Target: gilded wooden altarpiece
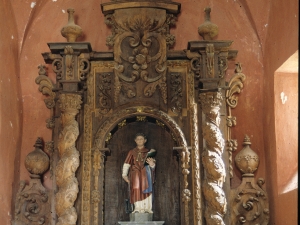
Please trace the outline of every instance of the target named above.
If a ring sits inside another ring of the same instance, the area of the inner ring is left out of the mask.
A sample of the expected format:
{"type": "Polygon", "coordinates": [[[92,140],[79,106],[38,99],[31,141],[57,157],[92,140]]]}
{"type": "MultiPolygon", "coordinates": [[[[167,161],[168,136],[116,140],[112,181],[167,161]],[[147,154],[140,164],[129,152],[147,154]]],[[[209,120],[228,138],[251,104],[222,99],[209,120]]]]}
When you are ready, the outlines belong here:
{"type": "Polygon", "coordinates": [[[155,198],[154,213],[154,220],[164,220],[166,225],[237,224],[268,224],[268,201],[260,179],[258,185],[254,184],[253,172],[258,168],[258,157],[247,148],[251,141],[245,138],[244,147],[236,162],[244,177],[241,186],[234,190],[230,188],[233,166],[232,152],[237,149],[237,141],[231,138],[230,128],[236,125],[236,119],[231,113],[231,109],[237,106],[236,94],[241,92],[245,76],[238,62],[235,73],[229,82],[225,80],[225,74],[228,68],[228,61],[233,61],[238,51],[229,49],[232,41],[223,41],[213,40],[217,33],[218,27],[210,21],[210,8],[205,8],[205,21],[197,30],[204,40],[187,42],[187,50],[169,50],[177,38],[170,33],[170,27],[175,25],[180,9],[180,4],[172,1],[114,1],[100,5],[106,25],[111,28],[112,34],[106,39],[111,51],[94,51],[89,42],[76,42],[76,38],[81,35],[82,29],[74,23],[74,9],[68,9],[69,17],[68,25],[62,29],[62,35],[67,38],[67,42],[48,43],[51,52],[42,54],[47,64],[52,64],[52,68],[56,75],[56,82],[52,83],[48,77],[44,66],[39,66],[39,75],[36,80],[40,91],[49,97],[45,99],[46,106],[52,111],[52,117],[47,122],[47,127],[53,130],[53,139],[47,143],[54,190],[49,190],[51,198],[51,219],[47,218],[48,225],[61,224],[101,225],[116,224],[129,218],[125,211],[126,186],[121,177],[121,166],[131,141],[129,136],[141,131],[145,132],[149,138],[149,145],[156,148],[158,152],[157,180],[155,186],[158,190],[155,198]],[[245,162],[248,169],[243,170],[245,162]]]}

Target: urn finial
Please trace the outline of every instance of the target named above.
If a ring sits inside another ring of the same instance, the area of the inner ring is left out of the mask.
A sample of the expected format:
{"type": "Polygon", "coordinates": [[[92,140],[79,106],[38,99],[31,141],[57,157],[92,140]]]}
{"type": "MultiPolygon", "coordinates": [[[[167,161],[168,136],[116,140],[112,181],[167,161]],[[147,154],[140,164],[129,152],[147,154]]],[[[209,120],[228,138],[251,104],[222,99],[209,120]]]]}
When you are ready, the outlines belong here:
{"type": "Polygon", "coordinates": [[[61,29],[61,35],[67,39],[67,42],[75,42],[77,38],[81,36],[82,34],[82,28],[79,26],[75,24],[74,19],[74,14],[75,10],[71,8],[69,8],[68,10],[67,8],[68,16],[68,24],[61,29]]]}
{"type": "Polygon", "coordinates": [[[30,172],[32,177],[38,177],[44,173],[46,172],[49,167],[49,159],[48,155],[44,152],[42,151],[43,143],[42,139],[39,137],[38,137],[34,146],[35,147],[34,151],[31,152],[26,156],[25,161],[25,165],[26,169],[30,172]]]}
{"type": "Polygon", "coordinates": [[[210,15],[211,9],[210,7],[206,7],[204,10],[205,14],[205,22],[198,27],[198,32],[201,37],[205,40],[212,40],[216,35],[217,37],[218,31],[218,26],[210,21],[210,15]]]}
{"type": "Polygon", "coordinates": [[[237,154],[235,158],[235,162],[238,168],[243,174],[243,176],[253,176],[254,172],[257,170],[259,163],[259,158],[257,154],[250,148],[251,142],[249,136],[245,135],[244,141],[243,144],[244,148],[237,154]]]}

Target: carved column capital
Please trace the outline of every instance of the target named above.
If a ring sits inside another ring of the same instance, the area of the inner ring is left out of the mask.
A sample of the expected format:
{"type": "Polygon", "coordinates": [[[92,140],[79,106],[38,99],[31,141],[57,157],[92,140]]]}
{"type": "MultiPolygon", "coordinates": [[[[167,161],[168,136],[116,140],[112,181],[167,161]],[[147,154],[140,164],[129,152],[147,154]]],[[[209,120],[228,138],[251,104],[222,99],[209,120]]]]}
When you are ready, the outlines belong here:
{"type": "Polygon", "coordinates": [[[81,97],[81,95],[75,94],[65,93],[61,93],[59,97],[59,106],[62,112],[66,113],[70,113],[76,115],[79,111],[81,107],[82,102],[81,97]]]}

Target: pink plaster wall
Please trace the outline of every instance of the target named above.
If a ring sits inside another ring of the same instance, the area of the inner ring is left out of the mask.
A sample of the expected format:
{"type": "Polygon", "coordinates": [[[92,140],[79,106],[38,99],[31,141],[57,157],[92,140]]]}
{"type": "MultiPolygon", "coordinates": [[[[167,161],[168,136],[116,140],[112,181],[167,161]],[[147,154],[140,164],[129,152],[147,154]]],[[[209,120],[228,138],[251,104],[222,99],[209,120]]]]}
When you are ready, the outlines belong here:
{"type": "MultiPolygon", "coordinates": [[[[205,20],[203,11],[206,6],[212,7],[211,20],[219,26],[218,40],[234,40],[232,48],[239,51],[236,61],[242,62],[243,71],[247,77],[242,91],[239,97],[238,107],[232,111],[233,116],[237,116],[237,126],[232,129],[232,138],[238,139],[240,151],[242,147],[242,142],[245,134],[250,136],[253,150],[257,152],[260,158],[260,166],[255,176],[267,178],[266,186],[270,195],[273,199],[277,183],[272,179],[276,176],[272,152],[274,148],[275,130],[273,88],[274,83],[273,76],[275,71],[298,47],[298,4],[296,0],[289,1],[279,0],[267,1],[255,0],[250,1],[234,0],[219,1],[213,0],[178,0],[181,4],[181,12],[178,17],[176,28],[171,28],[171,33],[175,35],[177,41],[173,49],[179,50],[186,49],[188,40],[201,40],[196,28],[205,20]]],[[[9,35],[1,31],[0,42],[9,43],[4,46],[0,45],[1,58],[4,52],[9,52],[10,60],[0,60],[1,68],[7,67],[8,73],[0,77],[6,77],[11,73],[15,78],[12,86],[6,85],[0,91],[2,96],[3,90],[16,90],[9,95],[9,108],[0,108],[0,111],[7,121],[11,118],[20,122],[13,134],[17,137],[22,136],[22,141],[16,138],[17,142],[13,145],[6,145],[12,154],[11,163],[19,157],[20,176],[15,179],[30,179],[24,165],[24,158],[32,150],[37,136],[43,137],[45,141],[49,141],[51,137],[51,131],[46,128],[45,120],[51,116],[43,101],[44,97],[39,91],[34,81],[38,74],[37,66],[44,62],[41,53],[49,51],[47,42],[64,42],[65,40],[60,34],[60,30],[67,22],[67,8],[75,8],[76,23],[82,27],[85,35],[77,41],[89,41],[95,51],[105,51],[109,50],[105,43],[105,39],[110,33],[110,29],[105,25],[103,16],[100,9],[100,4],[109,0],[94,0],[89,1],[73,0],[56,1],[42,0],[36,0],[34,6],[33,1],[1,0],[0,7],[6,9],[7,14],[1,14],[0,28],[11,29],[16,38],[11,40],[9,35]],[[23,115],[17,114],[17,109],[23,108],[23,115]],[[17,95],[19,97],[21,104],[13,101],[17,95]],[[11,45],[15,51],[7,50],[11,45]],[[7,11],[12,7],[11,13],[7,11]],[[20,154],[15,153],[21,150],[20,154]]],[[[240,173],[236,169],[232,182],[234,188],[240,183],[240,173]]],[[[228,80],[233,74],[234,64],[230,62],[228,72],[226,76],[228,80]]],[[[49,77],[54,80],[54,76],[49,65],[49,77]]],[[[8,168],[12,169],[12,164],[4,163],[5,170],[8,168]]],[[[49,187],[49,177],[47,173],[44,179],[49,187]]],[[[1,130],[7,130],[9,126],[1,124],[1,130]]],[[[275,207],[271,206],[271,215],[275,213],[275,207]]],[[[7,208],[9,212],[10,203],[6,200],[7,208]]],[[[272,224],[275,224],[275,219],[271,219],[272,224]]],[[[9,177],[12,183],[12,173],[9,177]]],[[[1,133],[1,144],[3,139],[1,133]]]]}
{"type": "Polygon", "coordinates": [[[19,158],[21,143],[22,113],[19,73],[18,56],[18,36],[16,28],[16,21],[14,17],[14,12],[9,1],[4,1],[0,0],[0,63],[1,67],[0,78],[0,184],[0,203],[1,207],[0,214],[0,224],[10,224],[11,216],[11,204],[15,188],[14,183],[14,178],[19,179],[19,158]]]}

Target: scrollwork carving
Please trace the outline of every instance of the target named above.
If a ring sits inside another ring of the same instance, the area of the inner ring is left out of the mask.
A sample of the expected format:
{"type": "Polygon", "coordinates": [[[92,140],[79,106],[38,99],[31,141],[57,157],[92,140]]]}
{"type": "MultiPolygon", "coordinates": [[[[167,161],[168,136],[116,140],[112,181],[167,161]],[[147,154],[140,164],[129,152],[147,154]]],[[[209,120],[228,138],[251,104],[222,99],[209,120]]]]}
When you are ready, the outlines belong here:
{"type": "Polygon", "coordinates": [[[52,109],[55,105],[55,100],[54,100],[56,96],[55,92],[52,91],[54,87],[53,83],[47,75],[45,68],[47,68],[43,65],[40,65],[38,66],[39,70],[39,75],[35,80],[36,84],[39,84],[39,91],[43,93],[41,94],[48,96],[44,101],[46,105],[47,108],[52,109]]]}
{"type": "Polygon", "coordinates": [[[220,107],[222,99],[222,96],[220,92],[209,92],[205,93],[201,93],[199,97],[200,97],[200,101],[202,110],[205,115],[205,122],[203,123],[202,130],[206,145],[202,157],[203,166],[205,171],[205,177],[203,187],[203,191],[206,202],[206,206],[205,217],[207,224],[221,224],[225,225],[223,218],[226,212],[227,203],[224,191],[222,188],[224,183],[226,174],[225,171],[225,166],[222,157],[224,146],[224,140],[221,132],[219,127],[220,121],[220,107]]]}
{"type": "Polygon", "coordinates": [[[232,199],[232,208],[231,225],[241,224],[250,225],[258,224],[265,225],[269,224],[269,212],[268,199],[266,193],[262,188],[262,187],[257,185],[254,181],[254,177],[243,177],[242,183],[235,191],[235,193],[232,199]]]}
{"type": "Polygon", "coordinates": [[[227,149],[229,153],[229,170],[230,178],[234,177],[233,176],[232,156],[232,152],[236,150],[237,146],[237,141],[232,139],[231,138],[231,128],[237,125],[236,117],[231,115],[231,109],[236,107],[238,102],[238,97],[234,95],[239,92],[240,94],[242,87],[243,89],[243,82],[245,81],[246,77],[242,72],[241,64],[237,63],[236,65],[235,74],[231,79],[228,85],[229,86],[229,90],[227,90],[225,94],[228,111],[228,115],[226,119],[227,123],[227,149]]]}
{"type": "Polygon", "coordinates": [[[88,59],[83,58],[79,60],[79,74],[80,80],[85,80],[88,73],[90,69],[90,63],[88,59]]]}
{"type": "Polygon", "coordinates": [[[61,80],[62,78],[63,69],[62,62],[62,58],[57,58],[53,60],[52,64],[52,68],[53,70],[56,74],[56,78],[57,80],[61,80]]]}
{"type": "MultiPolygon", "coordinates": [[[[115,65],[114,69],[116,77],[115,84],[115,102],[118,102],[120,92],[123,85],[136,82],[140,80],[147,83],[144,89],[144,97],[151,97],[158,87],[165,105],[167,102],[166,77],[166,71],[167,65],[166,56],[167,46],[173,45],[175,41],[175,37],[169,33],[169,26],[175,23],[174,16],[163,13],[158,14],[159,9],[141,8],[143,9],[131,9],[131,13],[135,16],[129,17],[126,14],[126,10],[112,14],[106,15],[106,24],[112,27],[112,35],[107,38],[107,45],[114,47],[114,57],[115,65]],[[116,15],[118,15],[118,19],[116,19],[116,15]]],[[[126,97],[135,97],[136,93],[132,92],[126,97]]]]}
{"type": "Polygon", "coordinates": [[[243,87],[243,82],[245,81],[246,77],[242,72],[242,68],[240,63],[237,63],[236,65],[235,74],[231,79],[228,85],[229,86],[229,90],[226,91],[226,101],[227,105],[231,108],[235,108],[237,105],[238,101],[238,97],[234,95],[237,93],[240,93],[243,87]]]}

